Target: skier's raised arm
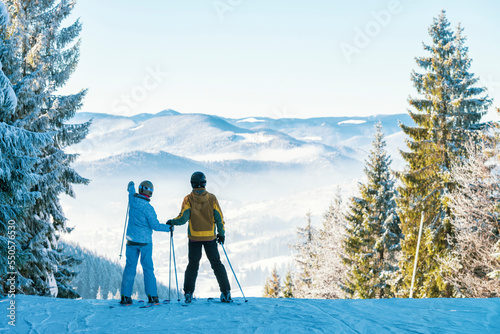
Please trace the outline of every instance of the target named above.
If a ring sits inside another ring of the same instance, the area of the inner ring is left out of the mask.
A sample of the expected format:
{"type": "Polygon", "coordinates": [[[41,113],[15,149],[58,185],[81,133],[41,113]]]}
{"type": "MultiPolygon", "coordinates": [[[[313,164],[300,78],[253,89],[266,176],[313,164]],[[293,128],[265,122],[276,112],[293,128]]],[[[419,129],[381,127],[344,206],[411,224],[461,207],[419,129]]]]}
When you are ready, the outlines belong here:
{"type": "Polygon", "coordinates": [[[152,236],[153,230],[169,232],[171,227],[159,223],[155,210],[149,202],[154,190],[153,185],[150,181],[143,181],[139,186],[139,192],[135,194],[135,186],[133,181],[128,183],[127,190],[129,195],[128,224],[126,235],[127,242],[126,247],[126,265],[123,274],[121,288],[121,305],[129,305],[133,302],[131,298],[136,271],[137,262],[140,256],[144,274],[146,295],[150,304],[158,304],[157,288],[152,257],[152,236]]]}

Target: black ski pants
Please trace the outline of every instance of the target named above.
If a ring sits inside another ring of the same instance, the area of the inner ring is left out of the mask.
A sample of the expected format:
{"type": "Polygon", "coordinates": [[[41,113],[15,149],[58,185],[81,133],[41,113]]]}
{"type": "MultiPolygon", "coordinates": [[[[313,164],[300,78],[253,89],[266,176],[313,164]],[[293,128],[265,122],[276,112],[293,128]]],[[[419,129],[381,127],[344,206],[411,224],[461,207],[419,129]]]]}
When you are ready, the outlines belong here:
{"type": "Polygon", "coordinates": [[[220,257],[217,246],[216,240],[208,241],[193,241],[189,240],[188,255],[189,262],[185,271],[184,288],[184,293],[193,293],[195,289],[196,278],[197,278],[199,268],[199,264],[202,254],[202,247],[204,247],[206,256],[210,262],[212,269],[213,270],[219,285],[220,291],[225,293],[231,290],[226,270],[220,259],[220,257]]]}

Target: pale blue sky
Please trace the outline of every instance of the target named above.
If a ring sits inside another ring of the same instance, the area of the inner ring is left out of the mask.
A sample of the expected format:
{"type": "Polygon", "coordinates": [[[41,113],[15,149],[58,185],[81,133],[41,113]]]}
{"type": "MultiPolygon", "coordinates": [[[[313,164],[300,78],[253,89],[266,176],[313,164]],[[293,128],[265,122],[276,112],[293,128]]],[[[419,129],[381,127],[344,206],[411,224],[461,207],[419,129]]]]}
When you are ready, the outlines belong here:
{"type": "Polygon", "coordinates": [[[319,0],[116,0],[112,1],[80,0],[74,11],[74,17],[81,17],[83,25],[80,65],[64,89],[65,93],[90,88],[82,111],[130,115],[146,112],[153,113],[169,108],[185,113],[204,113],[236,118],[251,116],[288,117],[345,116],[404,113],[408,108],[407,97],[416,93],[410,82],[411,69],[417,69],[413,57],[425,55],[421,42],[429,42],[428,27],[443,8],[454,28],[460,20],[465,30],[473,63],[471,70],[481,77],[483,85],[488,87],[495,106],[500,106],[500,36],[500,1],[430,0],[421,1],[403,0],[371,0],[349,1],[319,0]],[[358,53],[345,57],[341,45],[356,47],[358,53]],[[360,30],[371,35],[364,39],[358,35],[360,30]]]}

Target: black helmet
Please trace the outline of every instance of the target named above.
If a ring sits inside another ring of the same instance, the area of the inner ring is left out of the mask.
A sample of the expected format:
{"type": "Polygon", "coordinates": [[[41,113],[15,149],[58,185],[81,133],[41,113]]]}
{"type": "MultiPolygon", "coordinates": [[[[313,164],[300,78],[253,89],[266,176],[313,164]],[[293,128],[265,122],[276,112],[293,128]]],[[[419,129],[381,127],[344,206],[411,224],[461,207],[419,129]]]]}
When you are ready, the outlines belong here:
{"type": "Polygon", "coordinates": [[[153,184],[149,181],[146,180],[146,181],[141,182],[139,186],[139,193],[142,194],[146,195],[150,197],[152,196],[154,189],[153,184]]]}
{"type": "Polygon", "coordinates": [[[206,179],[205,175],[201,172],[198,171],[198,172],[193,173],[191,177],[191,184],[193,188],[205,188],[206,184],[206,179]]]}

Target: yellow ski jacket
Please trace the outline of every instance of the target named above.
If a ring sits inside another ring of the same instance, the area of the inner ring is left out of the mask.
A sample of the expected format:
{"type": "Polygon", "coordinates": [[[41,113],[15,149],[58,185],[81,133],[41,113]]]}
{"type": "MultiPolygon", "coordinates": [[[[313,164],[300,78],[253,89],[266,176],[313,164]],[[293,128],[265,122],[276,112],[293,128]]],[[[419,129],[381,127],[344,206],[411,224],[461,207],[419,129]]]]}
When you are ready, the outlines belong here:
{"type": "Polygon", "coordinates": [[[223,215],[216,196],[208,192],[203,188],[197,188],[184,198],[180,214],[175,218],[167,222],[173,225],[182,225],[189,221],[188,230],[188,236],[191,241],[213,241],[216,237],[217,233],[224,237],[225,233],[223,215]]]}

